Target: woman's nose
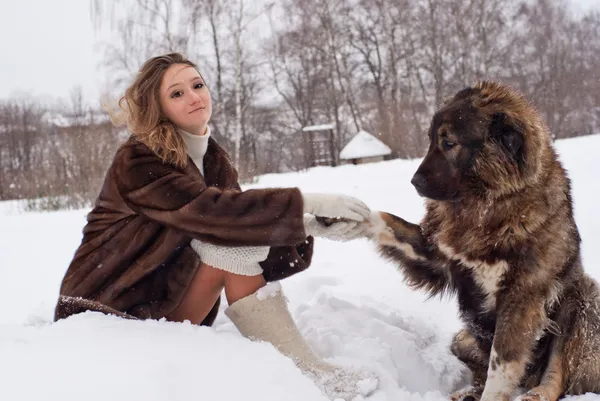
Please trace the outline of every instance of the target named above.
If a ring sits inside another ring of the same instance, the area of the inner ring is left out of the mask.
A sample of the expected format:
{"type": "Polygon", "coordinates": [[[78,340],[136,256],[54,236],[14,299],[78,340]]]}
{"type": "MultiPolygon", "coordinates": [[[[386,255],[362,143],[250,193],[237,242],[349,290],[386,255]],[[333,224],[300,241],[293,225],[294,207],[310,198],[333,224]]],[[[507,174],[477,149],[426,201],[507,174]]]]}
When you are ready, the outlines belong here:
{"type": "Polygon", "coordinates": [[[193,91],[191,91],[189,97],[189,103],[192,104],[198,103],[200,100],[200,96],[196,93],[193,91]]]}

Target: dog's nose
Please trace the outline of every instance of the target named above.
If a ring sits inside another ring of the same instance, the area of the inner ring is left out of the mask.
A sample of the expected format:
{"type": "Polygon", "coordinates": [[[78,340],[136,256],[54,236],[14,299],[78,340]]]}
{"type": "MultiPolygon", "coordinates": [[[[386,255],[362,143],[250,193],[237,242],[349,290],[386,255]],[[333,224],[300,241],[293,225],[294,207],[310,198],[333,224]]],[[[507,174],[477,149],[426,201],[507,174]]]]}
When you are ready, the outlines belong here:
{"type": "Polygon", "coordinates": [[[422,188],[426,185],[426,179],[424,175],[420,173],[415,173],[411,181],[412,185],[419,189],[422,188]]]}

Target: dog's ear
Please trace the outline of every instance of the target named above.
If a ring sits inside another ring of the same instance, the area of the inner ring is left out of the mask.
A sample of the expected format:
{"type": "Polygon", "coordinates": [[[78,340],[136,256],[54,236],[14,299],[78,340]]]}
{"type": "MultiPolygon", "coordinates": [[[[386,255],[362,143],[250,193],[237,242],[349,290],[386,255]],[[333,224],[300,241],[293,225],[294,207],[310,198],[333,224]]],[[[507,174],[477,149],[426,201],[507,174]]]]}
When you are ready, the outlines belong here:
{"type": "Polygon", "coordinates": [[[493,114],[489,130],[490,137],[498,142],[504,149],[514,162],[515,161],[522,168],[524,161],[524,140],[522,130],[516,125],[508,121],[507,116],[501,112],[493,114]]]}

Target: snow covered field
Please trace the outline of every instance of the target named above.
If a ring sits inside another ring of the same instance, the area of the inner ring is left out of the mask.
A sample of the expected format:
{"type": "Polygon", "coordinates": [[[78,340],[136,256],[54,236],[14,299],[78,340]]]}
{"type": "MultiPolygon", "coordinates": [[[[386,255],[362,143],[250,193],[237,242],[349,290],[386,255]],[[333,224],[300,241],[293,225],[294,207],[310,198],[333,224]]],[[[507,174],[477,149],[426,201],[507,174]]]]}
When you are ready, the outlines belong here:
{"type": "MultiPolygon", "coordinates": [[[[20,213],[14,203],[0,203],[0,400],[20,401],[121,400],[195,400],[240,401],[325,400],[316,387],[294,365],[268,344],[252,342],[242,337],[222,312],[212,328],[160,321],[130,321],[88,312],[54,324],[52,314],[62,276],[80,240],[87,210],[49,213],[20,213]]],[[[409,401],[446,400],[448,392],[465,379],[465,370],[448,349],[451,336],[459,328],[454,299],[425,299],[424,295],[407,289],[395,267],[379,258],[372,246],[363,240],[344,243],[317,240],[312,265],[307,271],[281,282],[299,326],[313,347],[331,362],[374,371],[381,378],[380,388],[369,400],[404,400],[409,401]]],[[[391,212],[413,222],[419,221],[423,213],[423,203],[410,184],[410,178],[420,162],[395,160],[368,165],[316,168],[306,172],[264,176],[257,183],[244,188],[270,186],[298,186],[305,191],[338,192],[358,196],[372,208],[391,212]]],[[[600,257],[594,247],[600,242],[600,183],[596,149],[600,149],[600,135],[560,141],[557,147],[572,179],[576,217],[583,240],[584,267],[594,277],[600,280],[600,257]]],[[[589,394],[568,399],[580,401],[600,401],[600,395],[589,394]]]]}

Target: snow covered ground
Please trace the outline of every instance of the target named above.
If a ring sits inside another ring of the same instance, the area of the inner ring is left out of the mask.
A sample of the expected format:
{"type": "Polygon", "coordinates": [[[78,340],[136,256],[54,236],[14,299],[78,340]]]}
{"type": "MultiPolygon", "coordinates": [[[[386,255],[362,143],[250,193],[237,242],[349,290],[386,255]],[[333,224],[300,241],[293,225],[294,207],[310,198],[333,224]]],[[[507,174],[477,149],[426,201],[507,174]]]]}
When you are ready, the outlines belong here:
{"type": "MultiPolygon", "coordinates": [[[[325,400],[316,387],[286,358],[277,353],[269,344],[252,342],[242,337],[222,312],[213,328],[161,321],[128,321],[89,312],[52,324],[52,314],[60,281],[79,241],[87,210],[49,213],[20,213],[14,203],[0,202],[0,400],[90,400],[170,400],[264,401],[301,400],[325,400]]],[[[453,298],[425,300],[424,294],[407,289],[395,267],[379,258],[372,246],[363,240],[341,243],[317,240],[313,265],[306,272],[281,282],[299,326],[313,347],[332,363],[375,371],[381,380],[380,388],[369,400],[377,401],[390,400],[425,401],[446,400],[448,392],[465,379],[465,370],[447,349],[452,335],[460,327],[453,298]]],[[[409,183],[419,161],[396,160],[361,166],[348,165],[336,168],[316,168],[306,172],[265,176],[249,187],[278,186],[297,186],[306,191],[340,192],[361,197],[371,208],[388,211],[417,223],[423,214],[423,203],[409,183]]],[[[600,148],[600,135],[560,141],[557,147],[572,179],[576,216],[583,240],[583,255],[586,271],[600,280],[600,257],[594,247],[600,241],[600,210],[597,206],[600,193],[599,168],[595,150],[600,148]]],[[[600,401],[600,395],[589,394],[568,399],[580,401],[600,401]]]]}

